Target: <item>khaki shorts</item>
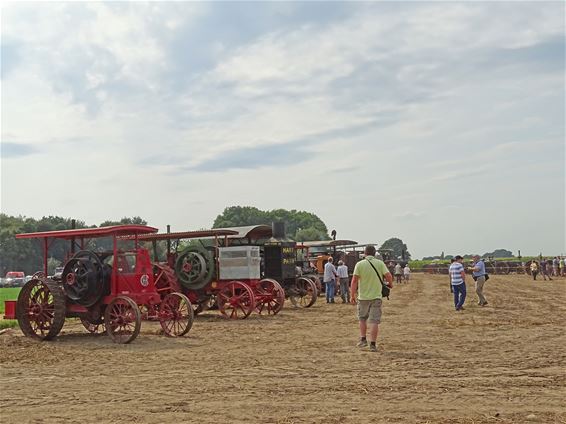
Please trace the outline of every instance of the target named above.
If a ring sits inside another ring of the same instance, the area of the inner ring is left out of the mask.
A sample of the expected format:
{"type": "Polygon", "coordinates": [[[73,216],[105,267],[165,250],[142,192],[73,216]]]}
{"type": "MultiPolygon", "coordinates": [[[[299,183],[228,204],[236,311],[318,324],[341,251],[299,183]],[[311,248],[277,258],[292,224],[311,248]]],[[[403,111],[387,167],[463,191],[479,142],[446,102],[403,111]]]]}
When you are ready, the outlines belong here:
{"type": "Polygon", "coordinates": [[[371,323],[375,323],[379,324],[381,319],[382,309],[382,299],[376,299],[372,300],[358,300],[357,308],[358,318],[361,321],[368,321],[371,323]]]}

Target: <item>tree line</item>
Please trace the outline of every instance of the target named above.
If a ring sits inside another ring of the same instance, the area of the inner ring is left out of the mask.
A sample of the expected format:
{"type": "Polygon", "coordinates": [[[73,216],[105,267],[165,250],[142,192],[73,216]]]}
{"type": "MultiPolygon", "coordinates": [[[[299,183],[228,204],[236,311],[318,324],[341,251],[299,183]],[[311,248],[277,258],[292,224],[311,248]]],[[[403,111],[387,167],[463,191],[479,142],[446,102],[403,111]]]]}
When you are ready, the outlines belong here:
{"type": "MultiPolygon", "coordinates": [[[[497,249],[492,252],[487,252],[479,256],[482,258],[513,258],[515,257],[511,251],[504,249],[497,249]]],[[[456,255],[445,255],[443,251],[440,255],[423,257],[422,261],[423,260],[440,260],[451,259],[456,255]]],[[[465,259],[470,259],[475,255],[470,253],[466,253],[468,254],[460,255],[465,259]]]]}
{"type": "MultiPolygon", "coordinates": [[[[43,247],[40,239],[16,239],[15,234],[72,229],[72,219],[58,216],[49,216],[36,219],[23,216],[11,216],[1,213],[0,218],[0,277],[5,276],[7,271],[23,271],[28,275],[43,269],[43,247]]],[[[330,240],[326,224],[315,214],[304,211],[278,209],[263,211],[257,208],[248,206],[232,206],[224,209],[222,213],[217,216],[213,223],[213,228],[232,227],[263,224],[269,225],[273,222],[285,221],[287,237],[296,241],[317,241],[330,240]]],[[[50,242],[48,264],[48,272],[50,273],[65,260],[69,246],[68,241],[56,239],[50,242]]],[[[405,243],[397,238],[391,238],[383,243],[380,249],[388,249],[392,252],[391,259],[410,260],[411,256],[405,243]]],[[[104,221],[97,225],[89,225],[81,220],[75,220],[75,228],[91,228],[115,225],[130,224],[147,225],[147,221],[138,216],[133,217],[125,217],[117,221],[111,220],[104,221]]],[[[86,248],[93,250],[106,250],[112,248],[109,238],[91,239],[86,248]]],[[[162,251],[164,246],[159,246],[162,251]]]]}

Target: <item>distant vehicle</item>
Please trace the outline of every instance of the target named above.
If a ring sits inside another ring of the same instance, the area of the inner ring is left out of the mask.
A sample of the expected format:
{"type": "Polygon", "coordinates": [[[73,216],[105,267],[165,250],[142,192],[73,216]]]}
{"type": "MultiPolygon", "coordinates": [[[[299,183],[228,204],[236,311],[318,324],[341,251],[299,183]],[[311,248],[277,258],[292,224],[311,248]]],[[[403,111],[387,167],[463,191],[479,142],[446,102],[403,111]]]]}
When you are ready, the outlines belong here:
{"type": "Polygon", "coordinates": [[[57,280],[61,280],[62,272],[63,274],[64,267],[56,267],[53,274],[52,279],[57,280]]]}
{"type": "Polygon", "coordinates": [[[24,272],[13,271],[9,271],[8,273],[7,271],[4,287],[21,287],[24,285],[25,281],[25,276],[24,272]]]}

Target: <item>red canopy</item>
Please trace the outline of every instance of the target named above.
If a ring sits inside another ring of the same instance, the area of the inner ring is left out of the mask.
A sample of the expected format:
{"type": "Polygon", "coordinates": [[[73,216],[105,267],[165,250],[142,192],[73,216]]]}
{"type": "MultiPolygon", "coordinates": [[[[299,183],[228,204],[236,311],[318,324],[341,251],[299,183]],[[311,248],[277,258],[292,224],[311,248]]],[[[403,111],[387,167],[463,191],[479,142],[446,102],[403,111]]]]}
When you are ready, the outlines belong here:
{"type": "Polygon", "coordinates": [[[143,225],[117,225],[115,226],[111,226],[95,228],[88,228],[41,232],[16,234],[16,238],[52,238],[67,239],[67,240],[75,238],[92,238],[112,236],[130,236],[134,235],[155,233],[159,230],[156,228],[143,225]]]}

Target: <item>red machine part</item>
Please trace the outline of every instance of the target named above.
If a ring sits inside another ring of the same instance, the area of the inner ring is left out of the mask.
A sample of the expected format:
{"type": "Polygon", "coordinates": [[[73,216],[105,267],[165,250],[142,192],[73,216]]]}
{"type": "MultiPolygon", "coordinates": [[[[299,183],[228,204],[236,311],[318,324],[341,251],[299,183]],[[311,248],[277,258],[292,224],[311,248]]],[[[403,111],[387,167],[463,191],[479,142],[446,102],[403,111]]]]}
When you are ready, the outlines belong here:
{"type": "Polygon", "coordinates": [[[285,299],[285,292],[281,285],[276,280],[265,278],[267,279],[260,280],[256,285],[252,286],[254,291],[254,295],[256,299],[256,310],[260,315],[264,312],[270,315],[275,315],[280,312],[283,307],[285,299]]]}
{"type": "Polygon", "coordinates": [[[170,293],[162,300],[159,310],[159,318],[161,326],[166,335],[173,337],[183,336],[190,331],[194,321],[194,314],[193,307],[187,296],[180,293],[170,293]]]}
{"type": "Polygon", "coordinates": [[[5,306],[4,315],[4,319],[12,319],[10,320],[16,319],[16,307],[17,301],[11,300],[7,300],[3,302],[5,306]]]}
{"type": "Polygon", "coordinates": [[[160,263],[153,263],[154,272],[155,288],[160,295],[163,300],[168,294],[176,292],[182,292],[181,287],[176,276],[174,271],[168,264],[160,263]]]}
{"type": "Polygon", "coordinates": [[[254,294],[251,288],[247,285],[238,281],[231,281],[224,283],[219,283],[220,286],[216,296],[218,308],[223,315],[232,319],[244,319],[248,317],[255,308],[256,303],[254,294]]]}

